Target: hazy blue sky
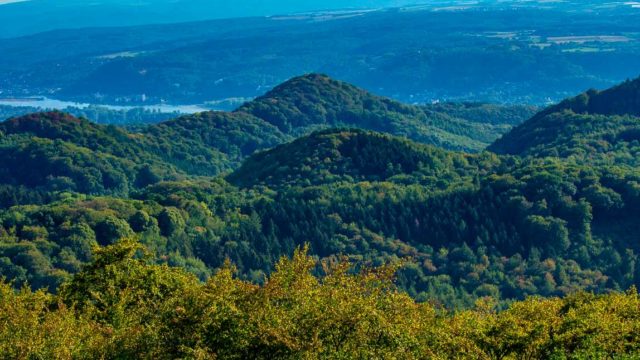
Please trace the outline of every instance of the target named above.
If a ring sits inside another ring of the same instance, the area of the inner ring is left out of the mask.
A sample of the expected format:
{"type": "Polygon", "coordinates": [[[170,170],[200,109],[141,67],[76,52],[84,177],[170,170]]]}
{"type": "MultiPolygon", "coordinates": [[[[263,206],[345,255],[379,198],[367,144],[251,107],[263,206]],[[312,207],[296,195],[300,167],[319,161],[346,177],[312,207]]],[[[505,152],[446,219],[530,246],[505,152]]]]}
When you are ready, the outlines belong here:
{"type": "Polygon", "coordinates": [[[188,21],[233,17],[256,16],[329,9],[391,7],[423,3],[439,3],[443,1],[427,0],[101,0],[88,1],[84,0],[0,0],[0,37],[10,37],[60,28],[74,28],[92,26],[115,26],[188,21]]]}

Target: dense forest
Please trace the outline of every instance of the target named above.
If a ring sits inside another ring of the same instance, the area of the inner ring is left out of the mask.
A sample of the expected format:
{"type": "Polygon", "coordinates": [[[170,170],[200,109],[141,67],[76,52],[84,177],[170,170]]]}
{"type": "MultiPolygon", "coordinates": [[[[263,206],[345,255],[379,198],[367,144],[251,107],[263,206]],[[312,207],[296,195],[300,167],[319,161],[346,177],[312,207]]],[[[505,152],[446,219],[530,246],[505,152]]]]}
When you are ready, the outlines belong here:
{"type": "Polygon", "coordinates": [[[640,138],[640,126],[637,119],[640,114],[640,80],[627,81],[613,88],[603,91],[591,90],[543,110],[525,123],[517,127],[489,147],[490,151],[524,156],[533,155],[537,157],[544,156],[589,158],[589,161],[604,160],[614,154],[619,156],[611,160],[616,163],[625,162],[637,167],[637,149],[640,138]]]}
{"type": "MultiPolygon", "coordinates": [[[[254,310],[242,307],[271,291],[288,296],[300,296],[281,289],[267,290],[280,270],[276,263],[304,246],[316,261],[329,265],[348,263],[354,269],[339,281],[353,281],[353,274],[376,268],[394,265],[394,284],[413,301],[385,285],[378,301],[402,298],[408,309],[452,310],[472,309],[462,315],[435,315],[423,326],[458,326],[459,316],[478,316],[486,320],[468,346],[486,356],[505,357],[517,350],[491,348],[513,345],[482,343],[511,310],[494,314],[477,308],[478,303],[492,298],[491,311],[548,305],[560,324],[574,311],[592,312],[607,301],[637,301],[636,295],[579,296],[580,291],[603,294],[640,286],[640,249],[636,227],[640,206],[640,171],[638,163],[640,120],[635,112],[598,106],[569,107],[574,98],[520,121],[532,109],[471,104],[403,105],[320,75],[307,75],[290,81],[233,112],[207,112],[129,129],[99,124],[59,112],[39,113],[0,122],[0,272],[7,282],[1,301],[38,301],[58,321],[87,321],[81,326],[123,326],[149,324],[141,306],[148,301],[133,294],[132,303],[79,305],[102,291],[128,288],[109,284],[95,292],[78,285],[101,266],[128,276],[136,274],[102,263],[98,255],[124,246],[123,239],[133,239],[143,248],[134,259],[143,275],[178,266],[162,277],[154,307],[180,306],[171,291],[183,292],[186,285],[203,307],[216,294],[197,281],[222,281],[217,270],[233,264],[237,280],[224,280],[239,287],[229,293],[244,305],[227,303],[242,317],[254,310]],[[101,312],[124,311],[128,305],[137,307],[131,319],[99,319],[101,312]],[[10,296],[9,285],[19,289],[26,285],[33,290],[44,289],[52,295],[26,291],[10,296]],[[471,151],[495,138],[513,126],[517,126],[482,152],[471,151]],[[525,300],[531,296],[566,297],[562,300],[525,300]]],[[[639,93],[640,78],[604,92],[591,91],[577,98],[597,99],[615,92],[613,107],[634,102],[639,93]]],[[[83,338],[81,346],[98,346],[91,351],[109,351],[101,341],[133,341],[125,345],[152,353],[158,344],[117,337],[117,332],[102,338],[83,338]]],[[[234,341],[251,348],[262,320],[251,318],[234,341]]],[[[572,345],[585,351],[626,352],[632,348],[603,348],[608,340],[580,340],[572,345]]],[[[215,352],[214,345],[171,339],[177,351],[215,352]]],[[[553,338],[529,344],[556,357],[564,346],[553,338]]],[[[312,274],[305,281],[325,286],[326,269],[316,264],[303,272],[312,274]]],[[[305,350],[296,344],[298,332],[281,345],[285,355],[305,350]]],[[[44,326],[42,314],[30,313],[37,321],[28,326],[44,326]]],[[[169,318],[155,319],[154,326],[169,326],[169,318]]],[[[432,344],[417,343],[409,347],[422,351],[432,344]]],[[[287,301],[316,301],[295,298],[287,301]]]]}
{"type": "Polygon", "coordinates": [[[483,149],[497,138],[532,115],[536,108],[529,106],[501,106],[481,104],[446,104],[421,107],[403,104],[393,100],[373,95],[352,85],[332,79],[323,75],[312,74],[294,78],[275,88],[263,96],[241,106],[235,111],[249,113],[266,121],[288,134],[296,136],[307,134],[312,131],[329,127],[357,127],[407,137],[417,142],[433,144],[444,148],[476,152],[483,149]]]}
{"type": "Polygon", "coordinates": [[[0,124],[0,151],[4,161],[0,168],[1,179],[0,200],[1,205],[43,203],[37,199],[55,191],[71,191],[94,195],[129,195],[132,191],[162,180],[180,180],[195,176],[215,176],[236,169],[251,153],[293,140],[297,136],[328,127],[347,126],[375,130],[384,130],[397,135],[408,135],[414,140],[455,149],[479,150],[534,112],[532,107],[471,104],[467,106],[450,104],[443,109],[404,105],[369,93],[325,76],[313,74],[293,79],[260,98],[241,107],[233,112],[203,112],[148,126],[138,126],[125,129],[110,125],[104,125],[58,112],[36,113],[10,119],[0,124]],[[448,107],[460,110],[454,115],[446,115],[448,107]]]}
{"type": "Polygon", "coordinates": [[[640,1],[587,0],[143,0],[0,0],[0,315],[0,360],[169,359],[301,359],[640,360],[640,1]]]}
{"type": "Polygon", "coordinates": [[[513,304],[505,311],[496,312],[494,303],[489,299],[479,301],[474,309],[452,313],[427,303],[418,304],[392,283],[395,266],[364,269],[355,274],[350,264],[343,261],[319,263],[302,249],[296,251],[291,259],[283,258],[262,286],[237,279],[233,266],[227,264],[203,283],[183,270],[150,264],[136,253],[143,249],[133,240],[122,240],[96,252],[93,261],[64,285],[56,295],[26,290],[16,292],[4,283],[0,285],[0,350],[7,359],[39,358],[50,359],[99,358],[208,359],[371,359],[517,359],[573,359],[634,358],[640,350],[640,298],[634,288],[627,292],[604,295],[578,293],[565,298],[533,298],[513,304]],[[323,276],[312,275],[319,266],[323,276]]]}

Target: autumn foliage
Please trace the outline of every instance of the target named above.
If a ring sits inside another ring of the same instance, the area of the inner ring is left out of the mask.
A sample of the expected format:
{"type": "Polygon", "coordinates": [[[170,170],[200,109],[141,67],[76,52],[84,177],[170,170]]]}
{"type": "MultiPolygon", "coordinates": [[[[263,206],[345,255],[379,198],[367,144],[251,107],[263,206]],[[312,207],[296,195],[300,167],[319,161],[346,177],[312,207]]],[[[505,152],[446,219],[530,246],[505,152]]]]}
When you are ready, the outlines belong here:
{"type": "Polygon", "coordinates": [[[26,290],[16,292],[9,284],[0,285],[0,351],[6,359],[142,358],[237,359],[247,358],[280,359],[541,359],[627,358],[640,352],[640,297],[635,290],[598,296],[582,292],[565,298],[533,298],[514,303],[505,311],[496,311],[490,300],[479,301],[473,310],[447,311],[425,303],[417,303],[393,285],[394,266],[355,270],[346,262],[320,264],[300,248],[291,259],[282,258],[275,272],[260,286],[237,279],[230,263],[204,283],[182,270],[147,263],[139,245],[131,239],[97,250],[94,261],[63,286],[58,294],[26,290]]]}

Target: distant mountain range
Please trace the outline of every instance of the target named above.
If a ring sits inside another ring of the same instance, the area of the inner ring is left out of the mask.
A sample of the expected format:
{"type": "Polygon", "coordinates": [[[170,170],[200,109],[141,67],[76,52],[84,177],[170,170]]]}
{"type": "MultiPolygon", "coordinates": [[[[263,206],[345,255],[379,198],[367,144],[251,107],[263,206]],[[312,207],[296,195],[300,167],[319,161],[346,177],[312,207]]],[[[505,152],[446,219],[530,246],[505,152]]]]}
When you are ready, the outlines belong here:
{"type": "MultiPolygon", "coordinates": [[[[297,75],[304,73],[324,73],[376,93],[407,103],[430,103],[436,101],[464,101],[547,105],[591,87],[605,88],[637,75],[640,52],[637,24],[640,20],[640,10],[624,4],[603,7],[588,3],[497,2],[495,6],[476,5],[439,9],[433,7],[305,14],[301,15],[226,19],[187,23],[59,30],[18,38],[0,39],[0,68],[4,69],[0,82],[0,97],[21,97],[32,95],[91,103],[138,105],[166,102],[176,104],[199,104],[233,98],[250,99],[297,75]]],[[[2,5],[0,16],[9,16],[12,5],[2,5]]],[[[69,11],[75,25],[84,17],[69,11]]],[[[20,3],[36,5],[47,0],[20,3]]],[[[112,14],[111,19],[123,18],[118,14],[112,14]]],[[[45,24],[58,17],[48,16],[45,24]]],[[[39,23],[33,18],[24,24],[39,23]]]]}

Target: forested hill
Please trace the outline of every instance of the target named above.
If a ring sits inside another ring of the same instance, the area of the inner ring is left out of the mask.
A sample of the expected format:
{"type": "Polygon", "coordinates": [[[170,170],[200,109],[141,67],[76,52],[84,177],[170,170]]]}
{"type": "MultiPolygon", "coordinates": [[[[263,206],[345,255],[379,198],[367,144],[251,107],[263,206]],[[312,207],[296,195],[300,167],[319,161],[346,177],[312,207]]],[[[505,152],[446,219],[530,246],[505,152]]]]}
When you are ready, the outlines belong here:
{"type": "MultiPolygon", "coordinates": [[[[272,147],[289,139],[276,128],[248,114],[213,112],[208,112],[180,118],[144,128],[139,132],[129,132],[119,127],[100,125],[59,112],[35,113],[0,123],[0,154],[3,160],[0,170],[2,184],[15,187],[26,187],[45,192],[69,190],[90,194],[108,194],[127,195],[131,190],[163,180],[174,180],[191,176],[212,176],[236,168],[244,158],[259,149],[272,147]]],[[[6,201],[6,195],[0,197],[6,201]]]]}
{"type": "MultiPolygon", "coordinates": [[[[25,282],[34,288],[56,289],[92,259],[92,248],[118,243],[121,239],[134,237],[147,248],[150,262],[182,267],[204,280],[230,259],[243,279],[261,284],[281,257],[308,243],[310,254],[331,263],[344,256],[359,265],[380,265],[406,258],[406,263],[398,273],[397,284],[416,299],[465,308],[490,295],[501,305],[532,295],[565,295],[581,290],[604,292],[640,285],[640,264],[637,228],[640,201],[639,143],[631,137],[638,117],[576,114],[567,110],[532,119],[504,138],[527,145],[518,157],[485,152],[474,154],[444,149],[393,135],[359,129],[324,129],[294,139],[295,130],[267,121],[248,104],[235,113],[205,112],[130,131],[54,112],[12,119],[0,125],[0,274],[19,287],[25,282]]],[[[486,106],[439,104],[422,107],[408,106],[408,115],[452,110],[452,115],[478,119],[477,113],[492,114],[486,106]]],[[[325,82],[340,86],[326,77],[312,75],[292,80],[304,83],[325,82]]],[[[355,107],[403,113],[392,105],[369,106],[365,100],[355,107]]],[[[327,125],[321,116],[309,121],[297,118],[286,123],[327,125]]],[[[325,108],[334,111],[350,101],[325,102],[325,108]]],[[[290,96],[256,102],[288,103],[290,96]]],[[[312,86],[303,92],[313,94],[319,88],[312,86]]],[[[504,120],[514,114],[505,111],[504,120]]],[[[337,121],[330,126],[345,125],[337,121]]]]}
{"type": "Polygon", "coordinates": [[[304,135],[313,130],[339,126],[354,127],[404,136],[418,142],[436,145],[444,148],[469,151],[479,151],[503,133],[507,132],[514,123],[522,122],[532,114],[535,108],[523,106],[504,107],[494,106],[491,112],[487,107],[468,107],[465,112],[460,107],[456,117],[445,107],[422,107],[404,104],[390,99],[377,96],[354,86],[317,73],[294,78],[278,86],[263,96],[240,107],[235,111],[249,113],[278,127],[281,131],[296,136],[304,135]]]}
{"type": "Polygon", "coordinates": [[[175,165],[188,174],[195,175],[213,176],[237,168],[246,157],[252,154],[257,150],[269,148],[281,143],[292,140],[290,136],[281,132],[274,126],[249,114],[241,113],[215,112],[211,111],[181,117],[144,128],[140,132],[144,137],[145,142],[153,152],[157,152],[170,163],[175,165]],[[219,157],[210,155],[212,151],[219,153],[219,157]]]}
{"type": "Polygon", "coordinates": [[[573,157],[592,162],[620,162],[638,166],[638,142],[640,138],[640,78],[633,81],[628,81],[610,89],[602,91],[592,90],[544,110],[537,114],[529,120],[518,126],[498,140],[487,149],[502,154],[573,157]]]}
{"type": "Polygon", "coordinates": [[[7,205],[17,203],[36,201],[38,192],[75,191],[83,193],[97,193],[126,195],[137,179],[140,185],[146,185],[143,174],[145,169],[157,172],[158,179],[171,177],[178,170],[163,161],[162,157],[149,151],[142,140],[117,127],[99,125],[58,112],[34,114],[12,119],[0,124],[0,156],[2,160],[0,171],[2,182],[0,194],[0,203],[7,205]],[[17,191],[21,188],[27,188],[31,191],[17,191]]]}
{"type": "Polygon", "coordinates": [[[317,129],[346,125],[363,129],[376,130],[407,137],[422,143],[438,145],[444,148],[477,151],[528,116],[534,108],[497,106],[484,104],[447,104],[421,107],[403,104],[370,94],[365,91],[321,75],[312,74],[292,79],[261,98],[246,104],[234,112],[205,112],[131,130],[98,124],[58,112],[38,113],[10,119],[0,124],[0,151],[4,160],[0,167],[3,186],[0,190],[0,204],[40,202],[47,196],[40,195],[57,191],[75,191],[87,194],[126,195],[135,190],[162,180],[177,180],[195,176],[214,176],[237,169],[247,157],[259,150],[271,148],[317,129]]]}
{"type": "Polygon", "coordinates": [[[610,115],[627,115],[640,116],[640,78],[633,80],[628,80],[614,87],[602,91],[594,90],[590,90],[573,98],[568,99],[542,112],[544,114],[562,111],[563,110],[570,110],[576,113],[610,115]]]}
{"type": "Polygon", "coordinates": [[[434,182],[458,176],[457,170],[461,171],[466,168],[471,168],[476,159],[460,153],[447,151],[436,147],[419,144],[398,137],[361,130],[333,129],[314,133],[287,144],[281,145],[271,150],[258,153],[245,161],[241,167],[226,178],[235,185],[248,187],[260,184],[278,188],[290,186],[303,186],[333,183],[341,181],[351,182],[356,181],[383,181],[415,175],[420,177],[425,181],[429,179],[434,182]]]}
{"type": "Polygon", "coordinates": [[[305,132],[305,128],[314,128],[330,126],[351,125],[358,125],[380,131],[392,131],[396,121],[424,120],[424,115],[418,107],[402,104],[393,100],[376,96],[349,84],[335,80],[323,75],[315,74],[310,74],[294,78],[278,86],[263,96],[240,107],[237,111],[251,113],[277,126],[282,130],[288,132],[305,132]]]}

